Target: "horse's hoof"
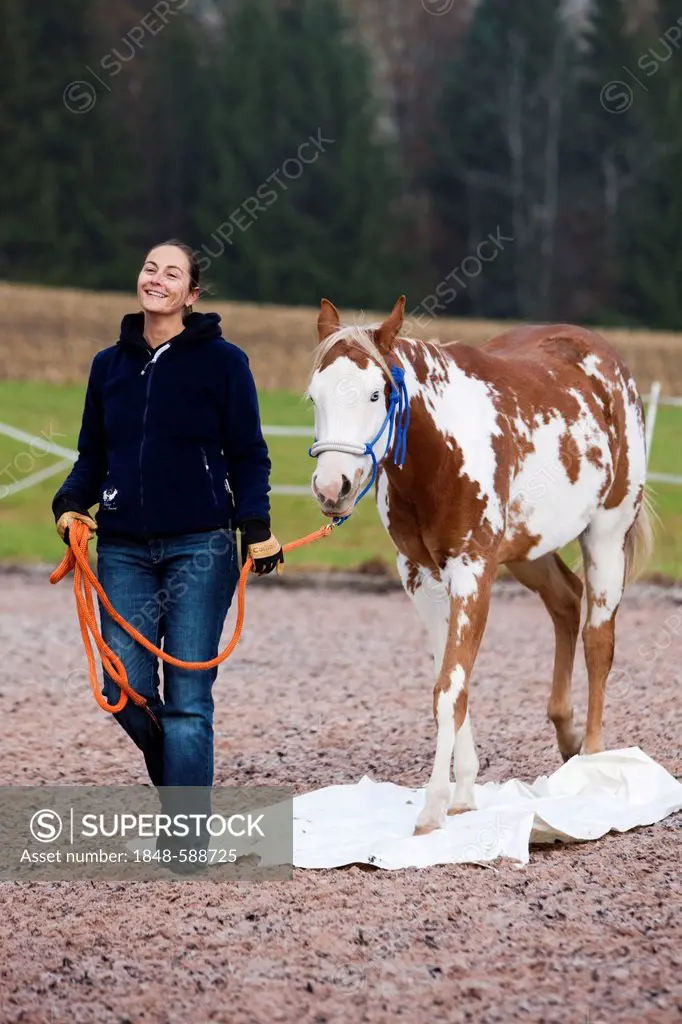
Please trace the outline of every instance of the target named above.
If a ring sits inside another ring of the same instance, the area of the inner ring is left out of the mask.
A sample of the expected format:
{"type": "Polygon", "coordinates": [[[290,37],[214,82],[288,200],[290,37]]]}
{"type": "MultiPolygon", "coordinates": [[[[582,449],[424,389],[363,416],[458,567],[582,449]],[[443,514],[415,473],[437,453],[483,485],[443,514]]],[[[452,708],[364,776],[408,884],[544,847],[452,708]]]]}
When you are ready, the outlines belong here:
{"type": "Polygon", "coordinates": [[[447,815],[450,816],[462,814],[476,809],[475,806],[467,804],[454,804],[447,808],[447,815]]]}
{"type": "Polygon", "coordinates": [[[414,828],[413,836],[425,835],[437,830],[442,826],[435,824],[427,824],[419,825],[419,824],[414,828]]]}
{"type": "Polygon", "coordinates": [[[584,733],[574,722],[573,712],[567,719],[564,718],[552,720],[556,734],[558,749],[564,763],[568,761],[572,757],[580,754],[584,738],[584,733]]]}
{"type": "Polygon", "coordinates": [[[564,748],[559,747],[559,751],[563,761],[565,763],[573,757],[582,753],[583,740],[582,736],[578,734],[572,740],[568,742],[564,748]]]}
{"type": "Polygon", "coordinates": [[[588,744],[584,741],[580,750],[580,755],[591,755],[604,752],[604,747],[603,743],[592,744],[588,744]]]}

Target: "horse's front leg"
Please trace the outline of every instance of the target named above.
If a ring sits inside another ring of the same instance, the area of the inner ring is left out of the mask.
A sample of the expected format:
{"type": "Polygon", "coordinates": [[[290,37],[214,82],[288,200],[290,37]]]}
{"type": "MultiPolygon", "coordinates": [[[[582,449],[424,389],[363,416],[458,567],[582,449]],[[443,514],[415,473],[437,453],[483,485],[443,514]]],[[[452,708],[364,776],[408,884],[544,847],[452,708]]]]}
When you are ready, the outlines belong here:
{"type": "Polygon", "coordinates": [[[495,565],[482,558],[462,554],[449,560],[441,574],[450,594],[450,612],[448,634],[443,663],[434,688],[433,709],[437,727],[436,750],[432,772],[427,787],[425,805],[418,818],[415,835],[425,834],[443,826],[446,813],[459,813],[474,808],[474,785],[478,772],[478,763],[468,709],[468,694],[469,680],[487,619],[491,588],[495,573],[495,565]],[[450,770],[453,748],[455,753],[455,792],[451,793],[450,770]]]}

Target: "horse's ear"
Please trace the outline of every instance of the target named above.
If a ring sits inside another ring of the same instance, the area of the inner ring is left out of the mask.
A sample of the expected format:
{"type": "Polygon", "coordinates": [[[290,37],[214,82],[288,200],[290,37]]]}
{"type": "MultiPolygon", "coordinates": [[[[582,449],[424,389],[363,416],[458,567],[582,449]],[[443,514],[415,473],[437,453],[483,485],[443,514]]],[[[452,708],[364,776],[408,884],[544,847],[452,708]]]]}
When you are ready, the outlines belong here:
{"type": "Polygon", "coordinates": [[[380,351],[387,353],[393,346],[403,326],[406,298],[403,294],[396,302],[390,315],[381,325],[377,330],[375,336],[375,341],[380,351]]]}
{"type": "Polygon", "coordinates": [[[340,320],[338,311],[334,305],[324,297],[321,301],[321,307],[317,322],[319,341],[322,342],[328,337],[340,329],[340,320]]]}

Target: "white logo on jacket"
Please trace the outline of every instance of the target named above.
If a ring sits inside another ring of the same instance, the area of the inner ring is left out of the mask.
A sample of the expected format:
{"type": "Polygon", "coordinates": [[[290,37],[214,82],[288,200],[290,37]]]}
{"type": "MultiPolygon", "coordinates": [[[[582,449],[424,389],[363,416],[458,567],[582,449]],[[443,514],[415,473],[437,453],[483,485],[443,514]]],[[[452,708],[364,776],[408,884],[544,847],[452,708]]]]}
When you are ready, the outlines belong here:
{"type": "Polygon", "coordinates": [[[115,510],[116,507],[114,501],[118,493],[117,488],[110,488],[103,491],[102,503],[102,507],[111,510],[115,510]]]}

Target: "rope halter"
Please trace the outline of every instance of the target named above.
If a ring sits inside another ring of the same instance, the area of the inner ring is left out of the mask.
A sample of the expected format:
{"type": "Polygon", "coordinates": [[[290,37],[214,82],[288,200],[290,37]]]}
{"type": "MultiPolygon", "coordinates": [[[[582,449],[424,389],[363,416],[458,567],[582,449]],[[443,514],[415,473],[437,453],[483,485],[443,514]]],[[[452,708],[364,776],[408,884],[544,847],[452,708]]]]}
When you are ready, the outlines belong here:
{"type": "MultiPolygon", "coordinates": [[[[315,458],[324,452],[333,451],[360,457],[370,456],[372,463],[372,469],[369,480],[355,501],[353,509],[374,485],[378,471],[378,466],[388,452],[393,441],[393,463],[402,469],[406,455],[407,432],[410,420],[410,409],[409,398],[404,378],[405,374],[403,367],[393,365],[391,369],[392,385],[386,416],[379,430],[373,439],[363,445],[340,441],[315,441],[309,450],[309,455],[315,458]],[[384,455],[378,462],[374,449],[388,428],[388,435],[384,455]]],[[[334,525],[340,525],[350,517],[350,512],[347,516],[333,518],[334,525]]]]}

